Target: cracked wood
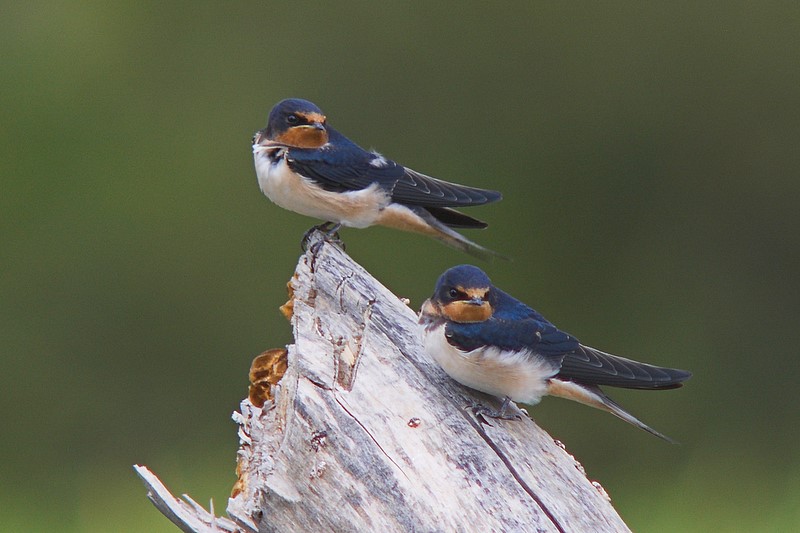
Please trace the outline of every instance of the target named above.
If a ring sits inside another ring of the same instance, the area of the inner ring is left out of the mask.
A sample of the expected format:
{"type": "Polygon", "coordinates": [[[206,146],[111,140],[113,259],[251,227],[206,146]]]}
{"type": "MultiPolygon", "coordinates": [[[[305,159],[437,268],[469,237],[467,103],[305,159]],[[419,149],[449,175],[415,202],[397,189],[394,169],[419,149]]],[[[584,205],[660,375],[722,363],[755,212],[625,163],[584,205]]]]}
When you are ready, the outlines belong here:
{"type": "Polygon", "coordinates": [[[497,401],[467,389],[450,379],[423,351],[415,312],[338,248],[322,241],[316,232],[308,252],[301,257],[290,285],[290,301],[280,309],[291,321],[294,337],[284,366],[282,350],[270,350],[253,366],[251,394],[259,408],[246,398],[233,418],[239,425],[238,479],[227,507],[229,519],[217,518],[186,497],[189,504],[176,499],[145,467],[136,467],[158,508],[184,531],[234,531],[244,533],[282,531],[378,531],[382,532],[475,531],[581,531],[604,532],[629,531],[598,482],[589,482],[580,464],[529,418],[483,424],[465,407],[477,402],[497,401]]]}
{"type": "Polygon", "coordinates": [[[442,372],[423,352],[415,312],[335,246],[321,242],[301,258],[291,283],[294,341],[289,347],[288,371],[275,388],[275,400],[259,409],[244,400],[238,419],[246,436],[239,454],[245,489],[229,501],[229,514],[251,517],[261,531],[311,530],[436,531],[628,531],[600,486],[588,481],[578,463],[527,417],[517,421],[493,421],[491,426],[480,423],[465,407],[476,401],[495,401],[461,387],[442,372]]]}

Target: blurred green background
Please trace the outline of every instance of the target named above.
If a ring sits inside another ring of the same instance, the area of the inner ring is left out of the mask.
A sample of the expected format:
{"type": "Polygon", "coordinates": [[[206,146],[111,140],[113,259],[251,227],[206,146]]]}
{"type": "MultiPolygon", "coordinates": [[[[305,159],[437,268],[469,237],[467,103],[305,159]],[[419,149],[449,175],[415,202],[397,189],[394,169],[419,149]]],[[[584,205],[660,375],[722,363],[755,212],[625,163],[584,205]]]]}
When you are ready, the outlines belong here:
{"type": "MultiPolygon", "coordinates": [[[[275,102],[290,95],[313,100],[327,113],[330,123],[360,144],[437,178],[503,190],[502,203],[468,211],[492,226],[467,236],[516,260],[480,265],[502,286],[587,343],[624,356],[693,370],[696,376],[682,390],[659,393],[616,391],[612,395],[643,420],[683,443],[672,447],[605,414],[569,402],[547,399],[532,412],[537,421],[582,461],[590,478],[601,481],[629,526],[638,531],[786,531],[800,525],[800,406],[794,390],[798,381],[800,236],[800,8],[797,3],[404,3],[3,2],[0,24],[0,173],[4,190],[0,196],[0,371],[4,380],[0,393],[0,531],[175,531],[149,503],[131,464],[146,463],[174,490],[224,509],[234,476],[237,435],[229,416],[246,392],[249,361],[262,350],[291,342],[290,326],[277,312],[299,253],[299,237],[314,221],[279,209],[260,194],[255,178],[249,141],[275,102]]],[[[342,231],[351,255],[417,309],[441,270],[472,259],[424,238],[373,228],[342,231]]]]}

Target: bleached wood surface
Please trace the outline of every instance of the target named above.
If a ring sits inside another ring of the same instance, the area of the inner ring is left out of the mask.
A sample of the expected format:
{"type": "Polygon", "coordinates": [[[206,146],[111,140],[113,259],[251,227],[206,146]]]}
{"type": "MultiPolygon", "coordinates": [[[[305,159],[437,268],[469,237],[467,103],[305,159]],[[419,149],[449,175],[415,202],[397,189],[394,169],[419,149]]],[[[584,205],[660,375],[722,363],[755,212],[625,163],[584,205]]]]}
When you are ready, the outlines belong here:
{"type": "MultiPolygon", "coordinates": [[[[530,419],[482,423],[465,407],[476,401],[496,401],[470,391],[451,380],[422,350],[415,313],[336,246],[326,243],[301,256],[291,284],[294,292],[292,324],[295,343],[289,346],[289,369],[274,389],[275,399],[258,408],[245,399],[234,419],[240,424],[239,491],[228,503],[228,514],[242,532],[298,531],[529,531],[606,532],[629,531],[599,484],[588,481],[580,464],[530,419]]],[[[162,511],[185,531],[231,531],[227,520],[212,525],[212,514],[173,498],[167,493],[160,498],[169,510],[176,505],[182,513],[162,511]],[[204,526],[192,529],[181,515],[193,508],[204,526]]],[[[155,491],[149,482],[151,500],[155,491]]]]}

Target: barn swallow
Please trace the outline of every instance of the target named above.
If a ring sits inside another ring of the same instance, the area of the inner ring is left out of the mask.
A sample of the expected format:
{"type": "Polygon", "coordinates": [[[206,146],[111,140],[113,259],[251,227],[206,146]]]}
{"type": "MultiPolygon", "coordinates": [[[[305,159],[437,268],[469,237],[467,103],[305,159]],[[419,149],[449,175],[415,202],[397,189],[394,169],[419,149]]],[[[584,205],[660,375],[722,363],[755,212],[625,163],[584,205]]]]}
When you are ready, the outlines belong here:
{"type": "Polygon", "coordinates": [[[366,151],[327,124],[326,117],[316,105],[306,100],[292,98],[281,101],[270,112],[266,128],[256,132],[252,142],[256,172],[261,190],[274,203],[288,210],[327,221],[318,227],[330,237],[342,226],[361,228],[378,225],[429,235],[453,247],[485,259],[497,254],[467,239],[452,228],[486,228],[487,224],[453,209],[490,203],[502,199],[499,192],[475,188],[447,182],[419,173],[384,157],[376,152],[366,151]]]}
{"type": "Polygon", "coordinates": [[[494,286],[484,272],[472,265],[461,265],[448,270],[439,277],[432,297],[424,302],[418,319],[424,330],[424,343],[426,351],[453,379],[471,388],[503,398],[501,409],[497,413],[481,407],[480,412],[496,418],[514,418],[505,414],[511,400],[530,405],[536,405],[544,395],[559,396],[604,410],[660,438],[672,442],[669,438],[643,423],[612,400],[600,389],[601,385],[635,389],[655,390],[677,388],[692,375],[686,370],[659,367],[609,354],[582,344],[573,336],[560,330],[535,310],[494,286]]]}

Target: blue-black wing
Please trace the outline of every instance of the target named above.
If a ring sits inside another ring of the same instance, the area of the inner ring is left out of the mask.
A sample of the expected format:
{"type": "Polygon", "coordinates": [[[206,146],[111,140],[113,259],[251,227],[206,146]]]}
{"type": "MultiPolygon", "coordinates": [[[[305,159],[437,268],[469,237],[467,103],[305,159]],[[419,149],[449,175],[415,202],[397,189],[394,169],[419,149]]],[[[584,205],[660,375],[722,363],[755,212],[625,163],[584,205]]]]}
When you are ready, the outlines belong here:
{"type": "Polygon", "coordinates": [[[389,193],[393,201],[403,204],[437,208],[479,205],[499,200],[502,196],[499,192],[464,186],[436,179],[404,167],[375,153],[366,151],[328,126],[329,144],[320,149],[290,149],[287,161],[291,169],[301,175],[313,180],[326,190],[341,192],[364,189],[375,183],[389,193]]]}
{"type": "Polygon", "coordinates": [[[548,322],[534,319],[510,320],[494,317],[483,322],[477,323],[459,323],[451,322],[446,325],[445,332],[448,342],[462,350],[468,351],[487,346],[493,346],[503,350],[519,352],[526,351],[542,356],[555,359],[559,361],[567,354],[577,349],[580,345],[577,339],[566,333],[561,331],[548,322]]]}
{"type": "Polygon", "coordinates": [[[565,355],[558,376],[563,379],[595,385],[605,385],[625,388],[640,389],[666,389],[680,387],[684,381],[691,377],[691,373],[684,370],[661,367],[635,361],[603,352],[581,344],[578,349],[565,355]]]}
{"type": "Polygon", "coordinates": [[[448,326],[453,332],[451,343],[463,349],[470,350],[487,345],[495,345],[502,349],[517,351],[527,348],[533,354],[560,360],[559,378],[591,385],[602,385],[638,389],[663,389],[680,387],[683,382],[691,377],[691,373],[684,370],[660,367],[609,354],[581,344],[575,337],[560,330],[538,312],[499,289],[493,288],[496,311],[491,319],[479,324],[467,324],[448,326]]]}

